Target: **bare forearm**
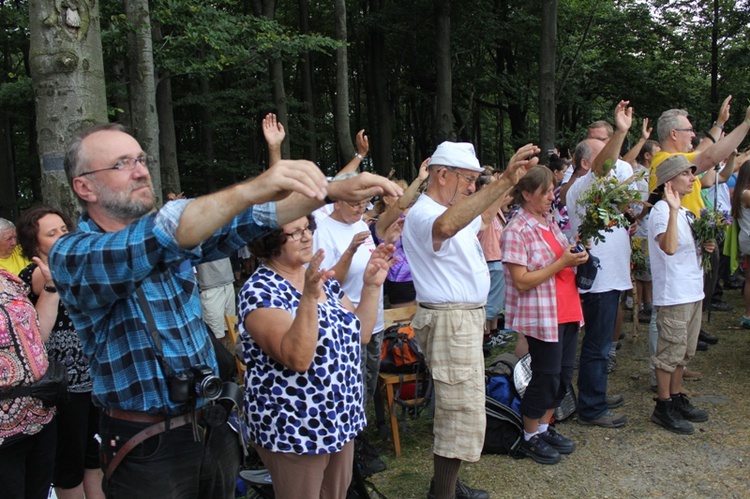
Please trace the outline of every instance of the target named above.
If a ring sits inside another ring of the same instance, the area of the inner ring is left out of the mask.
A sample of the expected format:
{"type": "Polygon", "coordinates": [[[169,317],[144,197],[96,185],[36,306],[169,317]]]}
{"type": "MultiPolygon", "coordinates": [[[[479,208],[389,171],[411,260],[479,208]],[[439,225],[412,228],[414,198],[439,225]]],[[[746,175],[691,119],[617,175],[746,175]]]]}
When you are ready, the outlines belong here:
{"type": "Polygon", "coordinates": [[[513,284],[520,292],[524,292],[534,288],[553,277],[564,268],[563,261],[560,258],[550,265],[541,269],[534,271],[529,271],[523,266],[513,264],[509,269],[513,284]]]}
{"type": "Polygon", "coordinates": [[[380,286],[365,285],[362,288],[360,302],[356,308],[355,313],[360,320],[361,324],[361,343],[365,344],[369,343],[375,324],[376,324],[380,301],[380,286]]]}
{"type": "Polygon", "coordinates": [[[291,369],[298,372],[303,372],[309,369],[314,357],[318,338],[318,330],[317,299],[307,296],[303,292],[293,323],[281,341],[279,362],[291,369]]]}
{"type": "Polygon", "coordinates": [[[41,338],[43,342],[47,341],[56,322],[59,304],[59,295],[55,292],[53,293],[42,290],[37,301],[35,306],[39,321],[39,329],[41,338]]]}
{"type": "Polygon", "coordinates": [[[678,245],[678,237],[677,218],[679,211],[678,209],[670,209],[668,225],[666,231],[659,236],[659,247],[668,255],[673,255],[676,253],[678,245]]]}
{"type": "Polygon", "coordinates": [[[609,141],[599,153],[595,159],[592,169],[596,175],[601,177],[606,173],[604,167],[604,166],[608,159],[613,167],[618,158],[620,150],[628,131],[617,129],[609,141]]]}
{"type": "Polygon", "coordinates": [[[628,163],[632,166],[635,166],[637,162],[637,158],[642,148],[646,141],[646,139],[642,137],[623,157],[622,160],[628,163]]]}
{"type": "Polygon", "coordinates": [[[272,166],[281,160],[281,143],[277,144],[269,144],[269,167],[272,166]]]}
{"type": "Polygon", "coordinates": [[[352,251],[351,249],[347,248],[347,249],[337,263],[333,266],[331,270],[335,271],[335,277],[341,284],[345,281],[348,275],[354,254],[356,250],[352,251]]]}
{"type": "Polygon", "coordinates": [[[745,137],[750,127],[750,122],[746,119],[731,132],[722,139],[711,145],[696,157],[693,162],[697,168],[696,173],[701,173],[711,168],[730,155],[739,145],[745,137]]]}

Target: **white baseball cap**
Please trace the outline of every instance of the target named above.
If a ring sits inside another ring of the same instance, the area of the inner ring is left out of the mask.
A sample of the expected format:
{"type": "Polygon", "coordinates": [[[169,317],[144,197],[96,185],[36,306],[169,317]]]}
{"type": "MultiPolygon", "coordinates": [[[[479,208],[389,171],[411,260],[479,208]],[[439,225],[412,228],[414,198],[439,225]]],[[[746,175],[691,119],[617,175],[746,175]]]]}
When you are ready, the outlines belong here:
{"type": "Polygon", "coordinates": [[[459,168],[483,173],[484,169],[480,164],[475,153],[474,147],[471,143],[465,142],[456,142],[444,141],[437,147],[430,160],[428,166],[436,165],[459,168]]]}

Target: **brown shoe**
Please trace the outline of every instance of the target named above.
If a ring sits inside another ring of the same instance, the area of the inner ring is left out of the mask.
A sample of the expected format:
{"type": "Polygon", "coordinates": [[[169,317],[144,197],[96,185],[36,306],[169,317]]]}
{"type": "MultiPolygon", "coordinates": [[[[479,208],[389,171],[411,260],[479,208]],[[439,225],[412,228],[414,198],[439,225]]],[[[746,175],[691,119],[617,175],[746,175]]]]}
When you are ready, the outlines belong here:
{"type": "Polygon", "coordinates": [[[690,381],[696,381],[702,379],[703,376],[701,372],[695,371],[688,371],[686,368],[683,372],[683,380],[690,381]]]}

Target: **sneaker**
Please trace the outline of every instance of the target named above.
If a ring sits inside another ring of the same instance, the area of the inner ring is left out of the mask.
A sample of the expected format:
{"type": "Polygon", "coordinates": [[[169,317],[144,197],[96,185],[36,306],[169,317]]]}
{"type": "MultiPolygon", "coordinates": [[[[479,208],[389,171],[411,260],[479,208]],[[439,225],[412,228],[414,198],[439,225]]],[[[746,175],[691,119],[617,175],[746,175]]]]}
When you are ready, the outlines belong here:
{"type": "Polygon", "coordinates": [[[684,393],[681,393],[676,395],[672,395],[673,405],[675,409],[680,413],[685,420],[693,422],[704,422],[708,420],[708,415],[707,411],[694,407],[690,402],[688,398],[684,393]]]}
{"type": "Polygon", "coordinates": [[[679,434],[684,434],[688,435],[693,434],[695,430],[693,426],[684,419],[679,411],[675,409],[673,399],[661,400],[655,397],[656,406],[650,418],[654,422],[672,432],[679,434]]]}
{"type": "Polygon", "coordinates": [[[711,302],[710,307],[712,311],[729,311],[733,310],[733,306],[727,302],[722,300],[718,300],[720,301],[711,302]]]}
{"type": "Polygon", "coordinates": [[[539,434],[540,438],[556,450],[561,454],[571,454],[575,449],[575,443],[571,440],[557,433],[551,426],[546,432],[539,434]]]}
{"type": "MultiPolygon", "coordinates": [[[[455,494],[455,499],[489,499],[489,493],[480,489],[472,489],[462,482],[460,478],[457,479],[455,494]]],[[[431,482],[428,494],[428,499],[435,499],[434,486],[434,478],[431,482]]]]}
{"type": "Polygon", "coordinates": [[[716,336],[701,329],[699,335],[699,340],[705,342],[710,345],[714,345],[718,343],[720,339],[716,336]]]}
{"type": "Polygon", "coordinates": [[[617,361],[616,356],[612,355],[610,355],[608,359],[607,369],[607,373],[609,374],[613,372],[616,368],[617,361]]]}
{"type": "Polygon", "coordinates": [[[608,394],[606,397],[606,402],[609,409],[613,409],[619,407],[623,405],[625,401],[624,396],[620,394],[611,394],[613,395],[608,394]]]}
{"type": "Polygon", "coordinates": [[[523,438],[518,450],[520,455],[529,457],[541,464],[555,464],[559,462],[561,458],[560,453],[537,434],[527,441],[523,438]]]}
{"type": "Polygon", "coordinates": [[[578,423],[585,426],[597,426],[605,428],[617,428],[625,426],[627,422],[627,416],[614,413],[611,410],[607,409],[604,413],[597,418],[588,420],[584,419],[579,414],[578,419],[578,423]]]}
{"type": "Polygon", "coordinates": [[[744,329],[750,329],[750,318],[743,316],[741,320],[740,326],[744,329]]]}

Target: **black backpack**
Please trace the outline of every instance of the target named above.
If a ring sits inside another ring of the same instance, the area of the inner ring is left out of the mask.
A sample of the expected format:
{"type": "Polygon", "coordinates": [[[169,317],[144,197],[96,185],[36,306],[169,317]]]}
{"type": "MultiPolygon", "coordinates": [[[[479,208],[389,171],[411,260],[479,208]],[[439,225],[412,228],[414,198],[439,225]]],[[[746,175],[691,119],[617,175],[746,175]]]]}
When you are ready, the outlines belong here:
{"type": "Polygon", "coordinates": [[[523,438],[523,425],[521,416],[511,408],[486,395],[486,415],[487,423],[485,435],[485,440],[482,452],[486,454],[507,454],[514,457],[518,454],[518,450],[523,438]]]}

